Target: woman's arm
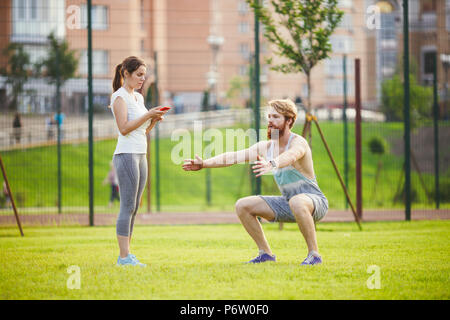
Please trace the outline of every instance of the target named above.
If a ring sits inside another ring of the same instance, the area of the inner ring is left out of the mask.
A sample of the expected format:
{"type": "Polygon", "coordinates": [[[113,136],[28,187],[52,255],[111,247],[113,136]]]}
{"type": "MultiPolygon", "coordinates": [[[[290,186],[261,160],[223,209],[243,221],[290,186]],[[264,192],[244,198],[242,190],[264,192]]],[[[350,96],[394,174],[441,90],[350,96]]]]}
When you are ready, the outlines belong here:
{"type": "Polygon", "coordinates": [[[161,107],[156,107],[149,110],[142,116],[134,120],[128,120],[127,113],[127,106],[125,102],[121,97],[117,97],[113,104],[113,109],[117,125],[119,130],[122,135],[126,135],[138,128],[147,121],[152,118],[159,117],[165,114],[165,111],[160,111],[159,108],[161,107]]]}
{"type": "Polygon", "coordinates": [[[146,131],[146,135],[151,131],[158,121],[162,121],[163,119],[163,117],[158,117],[160,118],[153,118],[150,124],[147,128],[146,131]]]}

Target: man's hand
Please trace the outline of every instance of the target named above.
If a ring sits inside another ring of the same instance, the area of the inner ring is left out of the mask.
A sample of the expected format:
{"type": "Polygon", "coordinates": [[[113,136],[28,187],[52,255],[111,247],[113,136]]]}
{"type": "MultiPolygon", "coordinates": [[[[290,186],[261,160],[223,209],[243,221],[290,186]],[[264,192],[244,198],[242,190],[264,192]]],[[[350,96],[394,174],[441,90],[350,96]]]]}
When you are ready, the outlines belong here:
{"type": "Polygon", "coordinates": [[[265,174],[266,173],[270,172],[273,168],[272,164],[268,161],[266,160],[262,157],[258,155],[257,157],[257,161],[255,161],[253,168],[252,166],[253,172],[254,173],[256,173],[256,177],[258,177],[265,174]]]}
{"type": "Polygon", "coordinates": [[[203,168],[203,160],[197,155],[195,155],[195,159],[188,159],[184,160],[184,163],[182,167],[184,171],[197,171],[203,168]]]}

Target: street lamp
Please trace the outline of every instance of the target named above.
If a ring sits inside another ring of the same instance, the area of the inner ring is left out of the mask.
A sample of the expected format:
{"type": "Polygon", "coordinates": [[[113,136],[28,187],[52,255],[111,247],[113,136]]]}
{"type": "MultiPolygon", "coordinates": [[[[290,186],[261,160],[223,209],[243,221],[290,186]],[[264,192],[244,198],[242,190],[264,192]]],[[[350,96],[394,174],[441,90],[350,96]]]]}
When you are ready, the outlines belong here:
{"type": "Polygon", "coordinates": [[[217,101],[217,93],[218,71],[217,69],[218,63],[217,59],[220,48],[224,42],[224,38],[220,36],[211,35],[206,39],[211,48],[212,52],[212,63],[210,67],[210,70],[207,74],[207,78],[208,84],[210,91],[214,97],[212,105],[216,105],[217,101]]]}
{"type": "MultiPolygon", "coordinates": [[[[212,64],[211,62],[210,70],[207,74],[207,79],[209,91],[213,98],[212,100],[214,107],[217,103],[217,91],[218,73],[217,69],[218,61],[218,53],[220,48],[224,41],[224,38],[216,35],[213,32],[207,39],[212,51],[212,64]]],[[[207,205],[210,206],[211,204],[211,173],[209,167],[206,170],[206,195],[207,205]]],[[[208,112],[210,104],[208,100],[206,104],[208,112]]],[[[207,121],[208,124],[208,118],[207,121]]]]}

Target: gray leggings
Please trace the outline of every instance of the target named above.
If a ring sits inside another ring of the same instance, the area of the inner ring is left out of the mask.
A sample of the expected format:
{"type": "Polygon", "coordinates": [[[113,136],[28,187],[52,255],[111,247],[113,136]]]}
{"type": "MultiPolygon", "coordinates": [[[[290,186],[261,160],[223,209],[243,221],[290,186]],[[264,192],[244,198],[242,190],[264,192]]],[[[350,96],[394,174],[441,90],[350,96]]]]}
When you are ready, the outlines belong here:
{"type": "Polygon", "coordinates": [[[113,157],[113,163],[116,171],[119,184],[120,202],[120,210],[116,226],[116,234],[122,236],[131,236],[133,229],[134,221],[139,207],[142,194],[145,187],[147,176],[147,167],[146,154],[121,153],[123,154],[115,154],[113,157]]]}

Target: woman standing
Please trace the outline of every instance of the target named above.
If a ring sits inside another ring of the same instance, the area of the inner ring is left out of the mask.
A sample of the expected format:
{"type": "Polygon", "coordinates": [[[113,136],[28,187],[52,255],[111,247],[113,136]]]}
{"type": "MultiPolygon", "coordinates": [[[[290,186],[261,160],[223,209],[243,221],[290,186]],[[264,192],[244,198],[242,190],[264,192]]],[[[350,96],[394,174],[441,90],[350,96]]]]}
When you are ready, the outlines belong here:
{"type": "Polygon", "coordinates": [[[146,182],[147,174],[147,164],[146,160],[147,144],[146,133],[151,130],[158,121],[162,120],[165,113],[158,107],[147,110],[144,105],[144,99],[142,95],[134,90],[141,88],[145,80],[146,66],[142,60],[134,56],[130,56],[116,67],[113,85],[114,92],[111,97],[112,111],[116,121],[119,132],[118,140],[113,160],[119,184],[120,200],[120,210],[116,226],[116,231],[120,252],[117,262],[118,265],[145,265],[139,262],[135,255],[130,253],[130,242],[135,218],[146,182]]]}

